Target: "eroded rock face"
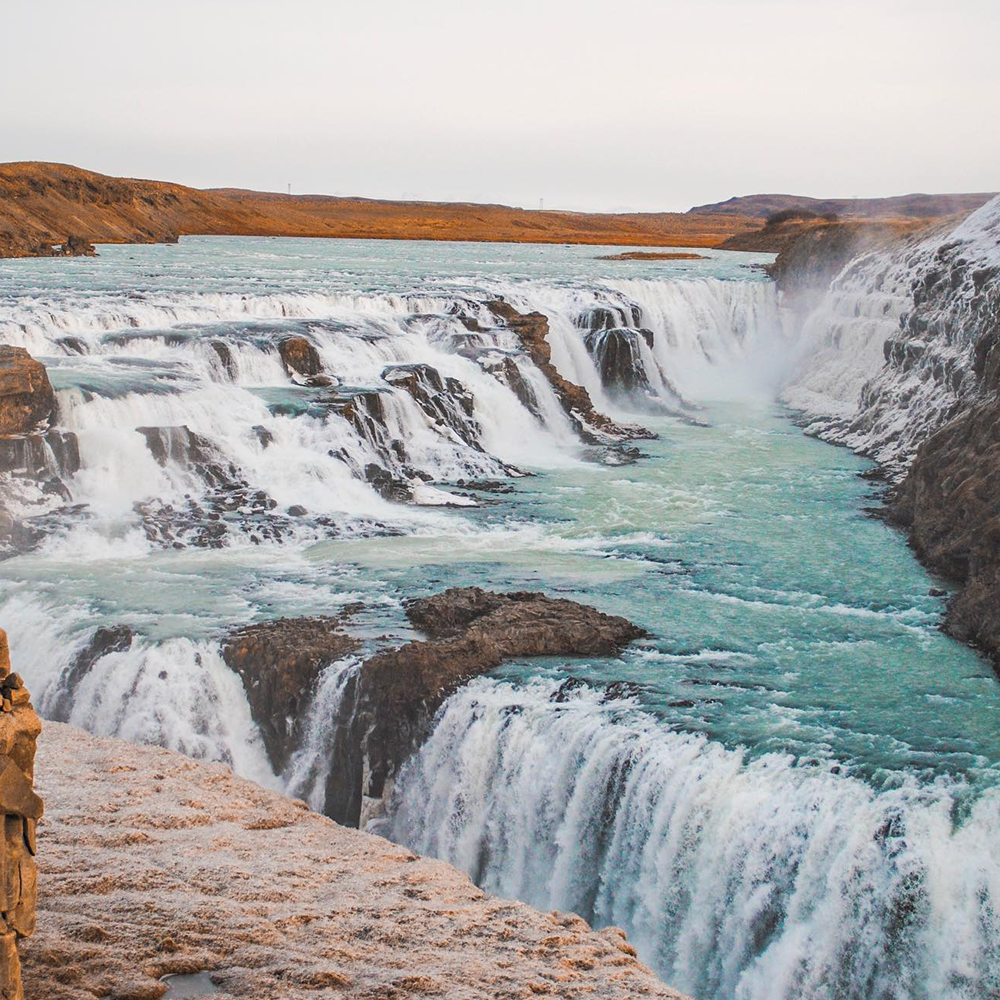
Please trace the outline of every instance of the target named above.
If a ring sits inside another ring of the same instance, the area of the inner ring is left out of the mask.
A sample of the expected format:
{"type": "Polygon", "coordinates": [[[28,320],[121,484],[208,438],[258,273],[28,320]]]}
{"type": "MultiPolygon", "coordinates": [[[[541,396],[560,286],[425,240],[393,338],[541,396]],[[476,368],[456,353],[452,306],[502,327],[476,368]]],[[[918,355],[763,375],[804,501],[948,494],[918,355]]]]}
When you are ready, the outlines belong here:
{"type": "Polygon", "coordinates": [[[918,556],[935,572],[962,585],[962,590],[950,603],[945,620],[946,629],[955,637],[974,644],[989,654],[1000,671],[1000,398],[975,407],[942,428],[921,445],[891,509],[891,519],[910,529],[911,542],[918,556]]]}
{"type": "Polygon", "coordinates": [[[23,348],[0,344],[0,435],[25,434],[33,432],[50,419],[55,407],[55,397],[44,365],[37,361],[23,348]]]}
{"type": "Polygon", "coordinates": [[[590,444],[606,444],[610,441],[649,438],[657,436],[647,429],[634,425],[620,425],[595,409],[587,389],[566,380],[551,361],[551,350],[547,338],[549,320],[541,313],[522,314],[505,301],[499,299],[489,302],[489,308],[518,338],[527,353],[552,386],[563,408],[573,423],[581,439],[590,444]]]}
{"type": "Polygon", "coordinates": [[[244,626],[229,633],[223,644],[222,655],[228,666],[239,674],[244,684],[252,715],[260,730],[270,759],[276,771],[283,770],[297,741],[299,724],[313,692],[316,680],[323,668],[354,651],[359,643],[341,631],[342,618],[320,617],[286,618],[244,626]]]}
{"type": "Polygon", "coordinates": [[[37,894],[37,877],[34,859],[36,848],[36,826],[43,813],[42,801],[33,789],[34,763],[37,738],[41,730],[41,722],[31,706],[29,695],[19,675],[11,672],[6,632],[0,629],[0,796],[0,926],[0,996],[5,1000],[23,1000],[17,941],[31,935],[35,929],[37,894]]]}
{"type": "Polygon", "coordinates": [[[439,706],[461,685],[512,658],[538,656],[609,656],[618,654],[632,641],[647,634],[629,621],[565,599],[555,599],[533,592],[496,593],[472,587],[450,589],[440,594],[408,602],[406,611],[412,623],[430,637],[425,641],[415,641],[368,658],[361,667],[356,686],[353,720],[361,770],[359,787],[357,769],[338,768],[331,776],[326,809],[338,820],[356,825],[376,814],[398,768],[419,743],[439,706]]]}

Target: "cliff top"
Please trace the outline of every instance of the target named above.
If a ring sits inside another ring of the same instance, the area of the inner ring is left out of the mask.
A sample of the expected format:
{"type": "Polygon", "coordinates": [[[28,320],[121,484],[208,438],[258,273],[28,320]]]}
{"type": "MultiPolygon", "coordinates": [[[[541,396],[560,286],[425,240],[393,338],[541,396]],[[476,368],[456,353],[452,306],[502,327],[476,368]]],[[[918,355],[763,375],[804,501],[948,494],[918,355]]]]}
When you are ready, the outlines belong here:
{"type": "Polygon", "coordinates": [[[35,785],[47,803],[38,838],[39,896],[38,931],[21,949],[27,1000],[93,1000],[94,995],[153,1000],[163,994],[160,975],[211,970],[222,998],[403,997],[433,995],[463,998],[586,997],[590,998],[679,997],[638,962],[620,930],[594,931],[575,916],[541,913],[521,903],[492,898],[475,887],[466,875],[442,862],[421,858],[383,839],[340,826],[297,802],[238,778],[224,765],[199,763],[161,748],[137,746],[48,722],[39,741],[35,785]]]}

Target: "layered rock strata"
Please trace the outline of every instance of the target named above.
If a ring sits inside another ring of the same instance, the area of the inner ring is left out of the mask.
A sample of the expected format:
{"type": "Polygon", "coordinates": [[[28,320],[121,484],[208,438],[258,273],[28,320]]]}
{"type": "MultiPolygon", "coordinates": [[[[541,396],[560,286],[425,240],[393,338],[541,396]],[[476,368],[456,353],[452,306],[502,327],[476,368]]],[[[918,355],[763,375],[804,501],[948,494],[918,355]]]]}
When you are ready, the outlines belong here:
{"type": "Polygon", "coordinates": [[[168,990],[161,976],[204,972],[221,998],[396,998],[438,996],[461,1000],[528,1000],[532,997],[682,1000],[639,962],[622,932],[614,927],[594,932],[580,917],[558,913],[543,914],[521,903],[491,898],[448,864],[419,857],[381,838],[345,828],[291,800],[234,776],[224,765],[199,763],[170,751],[95,736],[51,722],[39,745],[37,781],[49,805],[41,830],[39,929],[23,950],[27,1000],[156,1000],[168,990]]]}
{"type": "Polygon", "coordinates": [[[37,878],[34,858],[36,850],[36,825],[44,813],[42,801],[33,788],[36,741],[41,730],[41,722],[32,707],[29,695],[19,675],[11,672],[6,632],[0,631],[0,783],[0,816],[2,820],[2,838],[0,842],[0,997],[4,1000],[21,1000],[23,995],[17,942],[30,936],[35,931],[37,896],[37,878]]]}

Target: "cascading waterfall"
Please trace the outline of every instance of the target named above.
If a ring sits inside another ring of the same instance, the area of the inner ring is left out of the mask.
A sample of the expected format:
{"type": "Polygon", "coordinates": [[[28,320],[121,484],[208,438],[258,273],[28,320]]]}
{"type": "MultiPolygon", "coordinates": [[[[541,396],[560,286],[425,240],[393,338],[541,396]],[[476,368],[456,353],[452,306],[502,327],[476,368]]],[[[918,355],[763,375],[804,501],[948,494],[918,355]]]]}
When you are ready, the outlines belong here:
{"type": "Polygon", "coordinates": [[[982,797],[956,822],[962,786],[898,777],[880,792],[835,764],[806,766],[783,754],[752,758],[700,737],[670,731],[629,704],[584,689],[567,694],[554,682],[536,681],[523,688],[482,679],[455,695],[443,708],[433,733],[401,776],[388,835],[413,849],[454,862],[490,893],[577,913],[601,925],[620,925],[667,981],[695,997],[747,1000],[917,1000],[969,1000],[994,995],[1000,983],[1000,859],[995,835],[1000,799],[995,790],[982,797]]]}
{"type": "MultiPolygon", "coordinates": [[[[670,596],[673,657],[741,662],[760,650],[742,635],[728,650],[701,649],[702,581],[663,591],[663,581],[692,577],[703,559],[726,578],[750,571],[725,530],[742,502],[725,493],[724,474],[746,457],[745,481],[759,497],[787,493],[804,456],[795,454],[773,479],[766,464],[789,430],[748,426],[733,432],[739,445],[714,462],[709,428],[662,421],[657,461],[676,469],[697,462],[696,482],[636,479],[623,495],[595,465],[547,378],[488,305],[500,297],[519,311],[545,314],[553,363],[563,377],[587,389],[597,410],[640,420],[675,414],[711,425],[706,400],[770,400],[796,358],[774,286],[736,263],[671,278],[621,269],[592,276],[588,249],[562,250],[541,278],[478,247],[463,248],[454,272],[431,280],[440,250],[415,247],[417,265],[403,276],[345,266],[330,289],[301,262],[286,273],[282,249],[249,240],[244,272],[236,250],[217,274],[212,241],[185,240],[151,265],[156,248],[101,251],[140,259],[88,285],[86,261],[60,292],[0,294],[0,340],[25,347],[45,363],[58,394],[60,437],[32,447],[65,490],[4,491],[7,507],[45,528],[36,551],[5,564],[0,606],[18,662],[43,713],[67,703],[73,724],[230,763],[238,772],[324,807],[344,758],[359,658],[346,658],[322,669],[285,773],[274,775],[239,679],[221,658],[219,639],[234,623],[329,612],[349,601],[390,608],[367,637],[398,627],[400,597],[454,580],[479,583],[498,550],[512,550],[503,585],[596,587],[594,602],[618,600],[620,612],[670,596]],[[97,625],[125,622],[136,632],[130,647],[100,656],[70,691],[68,672],[97,625]],[[467,486],[535,471],[551,478],[519,480],[524,504],[467,486]],[[315,368],[299,372],[280,353],[288,338],[302,338],[315,353],[315,368]],[[600,516],[574,528],[582,509],[561,502],[588,494],[600,516]],[[704,546],[678,555],[678,540],[694,524],[704,546]]],[[[644,959],[699,1000],[975,1000],[998,993],[1000,870],[996,789],[971,794],[963,777],[924,779],[892,765],[875,781],[844,765],[753,753],[686,732],[598,690],[481,680],[454,695],[399,780],[382,830],[418,850],[447,858],[491,891],[626,927],[644,959]]],[[[790,398],[852,434],[860,395],[905,316],[912,278],[885,280],[885,260],[842,280],[806,328],[811,360],[797,370],[790,398]]],[[[747,601],[722,585],[705,632],[765,624],[772,649],[789,642],[808,660],[814,643],[853,652],[860,619],[843,628],[829,616],[804,637],[790,636],[780,600],[747,601]]],[[[805,622],[812,603],[850,601],[805,566],[798,580],[750,580],[754,594],[786,588],[805,622]]],[[[896,603],[926,646],[936,613],[906,593],[896,603]]],[[[809,537],[810,525],[785,509],[756,527],[809,537]]],[[[819,461],[808,469],[830,490],[842,469],[819,461]]],[[[865,656],[893,633],[877,614],[865,656]]],[[[704,702],[717,708],[742,682],[736,679],[704,702]]],[[[680,683],[710,687],[694,667],[680,683]]],[[[776,742],[791,711],[774,713],[776,742]]],[[[825,492],[810,510],[842,502],[825,492]]]]}
{"type": "Polygon", "coordinates": [[[957,225],[941,227],[924,238],[901,242],[855,257],[805,316],[795,349],[798,359],[782,398],[812,420],[810,431],[869,455],[898,473],[922,441],[954,416],[960,404],[977,393],[977,345],[993,336],[998,308],[997,277],[1000,272],[1000,200],[998,196],[957,225]]]}

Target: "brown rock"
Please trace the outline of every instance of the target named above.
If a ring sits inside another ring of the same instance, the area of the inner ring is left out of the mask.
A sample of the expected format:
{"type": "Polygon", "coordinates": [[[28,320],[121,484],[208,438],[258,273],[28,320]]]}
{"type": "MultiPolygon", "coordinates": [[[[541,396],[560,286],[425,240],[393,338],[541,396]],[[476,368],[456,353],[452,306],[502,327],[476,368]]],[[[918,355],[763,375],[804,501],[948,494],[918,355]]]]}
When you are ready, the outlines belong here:
{"type": "Polygon", "coordinates": [[[518,338],[527,353],[552,386],[563,408],[573,423],[581,439],[590,444],[606,444],[610,440],[626,440],[657,437],[654,433],[640,426],[619,424],[594,409],[588,390],[565,379],[551,361],[551,349],[547,339],[549,321],[542,313],[534,312],[524,315],[502,300],[498,299],[489,303],[489,308],[518,338]]]}
{"type": "Polygon", "coordinates": [[[0,345],[0,434],[5,435],[30,433],[50,419],[55,408],[55,397],[44,366],[30,356],[24,348],[0,345]]]}
{"type": "Polygon", "coordinates": [[[307,706],[317,678],[324,667],[356,650],[359,642],[340,631],[341,619],[327,617],[285,618],[241,627],[230,632],[223,643],[222,654],[227,665],[239,674],[246,690],[252,716],[260,729],[268,754],[275,769],[281,771],[287,763],[296,741],[300,719],[307,706]]]}
{"type": "Polygon", "coordinates": [[[322,366],[317,349],[310,341],[301,336],[284,338],[279,344],[279,354],[285,368],[289,375],[297,375],[304,378],[320,375],[322,366]]]}
{"type": "Polygon", "coordinates": [[[646,632],[624,618],[607,615],[589,606],[532,592],[495,593],[471,587],[450,589],[440,594],[408,602],[407,613],[412,622],[431,637],[428,641],[414,641],[395,649],[374,655],[363,663],[358,680],[354,719],[363,787],[343,787],[358,780],[357,768],[352,775],[347,756],[327,791],[327,810],[340,821],[357,824],[361,818],[362,797],[381,798],[397,770],[421,740],[431,719],[444,701],[463,684],[512,658],[538,656],[614,656],[646,632]]]}
{"type": "Polygon", "coordinates": [[[34,860],[36,824],[43,814],[43,801],[34,791],[32,785],[36,741],[41,729],[38,717],[28,703],[28,694],[19,675],[9,673],[9,649],[6,633],[0,629],[0,662],[5,712],[0,718],[0,998],[23,998],[16,940],[31,935],[35,928],[37,896],[37,874],[34,860]]]}

